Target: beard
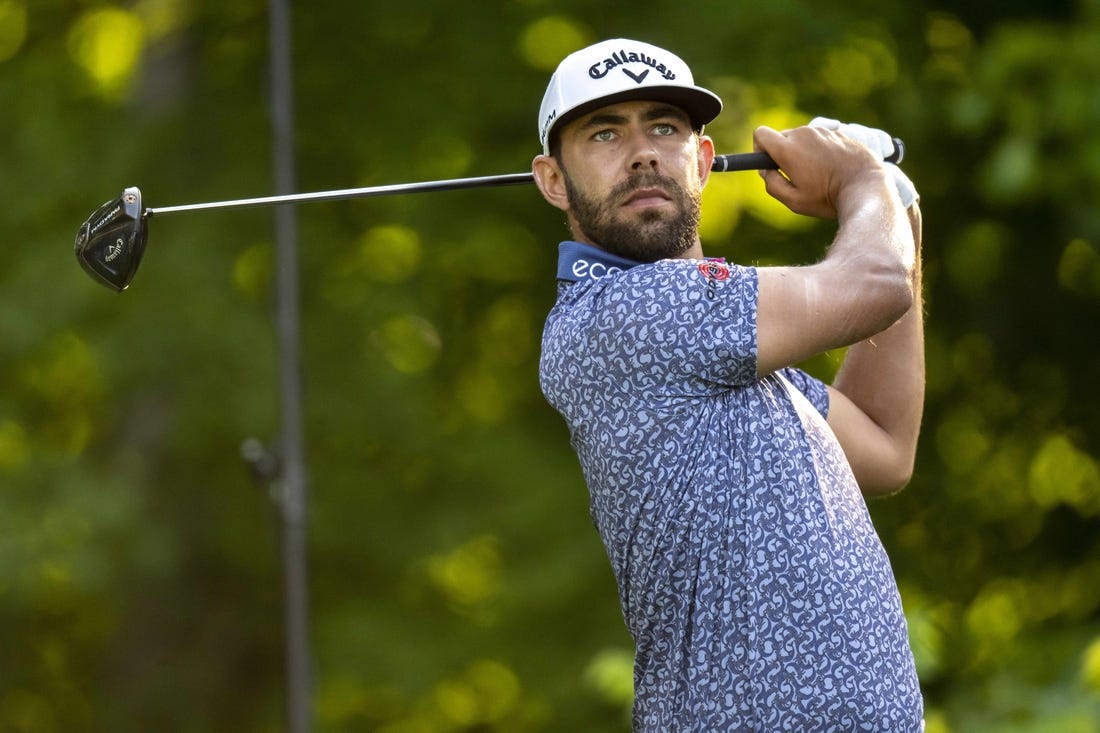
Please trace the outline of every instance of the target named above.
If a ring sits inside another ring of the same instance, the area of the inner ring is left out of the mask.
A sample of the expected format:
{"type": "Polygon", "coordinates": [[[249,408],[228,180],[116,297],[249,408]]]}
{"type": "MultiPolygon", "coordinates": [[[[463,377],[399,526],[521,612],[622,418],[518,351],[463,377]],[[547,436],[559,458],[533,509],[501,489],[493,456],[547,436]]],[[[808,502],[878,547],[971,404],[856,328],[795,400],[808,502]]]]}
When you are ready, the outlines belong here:
{"type": "Polygon", "coordinates": [[[661,259],[676,258],[692,247],[696,240],[700,215],[701,189],[687,191],[674,180],[651,171],[640,173],[614,187],[602,201],[580,191],[563,167],[564,179],[572,216],[580,230],[590,242],[613,254],[640,262],[653,262],[661,259]],[[621,202],[635,190],[653,187],[661,188],[669,195],[677,210],[671,215],[656,209],[643,210],[629,220],[620,209],[621,202]]]}

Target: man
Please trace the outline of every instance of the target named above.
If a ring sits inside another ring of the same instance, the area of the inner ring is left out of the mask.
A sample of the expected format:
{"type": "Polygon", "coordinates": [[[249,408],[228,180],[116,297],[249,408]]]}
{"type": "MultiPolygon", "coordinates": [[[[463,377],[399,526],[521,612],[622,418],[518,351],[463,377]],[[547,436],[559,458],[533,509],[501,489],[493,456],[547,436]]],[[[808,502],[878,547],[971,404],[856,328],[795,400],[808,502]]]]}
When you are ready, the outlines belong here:
{"type": "Polygon", "coordinates": [[[722,109],[718,96],[698,86],[681,58],[648,44],[616,38],[567,56],[550,81],[538,120],[544,153],[532,161],[535,180],[547,201],[566,213],[573,241],[560,244],[558,300],[546,322],[540,373],[544,394],[567,421],[590,493],[592,514],[615,572],[625,621],[636,644],[634,730],[664,733],[746,731],[916,731],[922,729],[922,702],[896,583],[861,496],[898,491],[910,478],[922,410],[924,371],[919,266],[920,216],[911,182],[868,147],[890,138],[877,130],[825,120],[785,132],[759,127],[753,139],[784,171],[761,171],[767,192],[799,214],[838,219],[838,232],[820,262],[809,266],[753,268],[704,259],[697,229],[700,193],[709,175],[715,147],[701,130],[722,109]],[[793,367],[810,356],[848,345],[836,379],[829,387],[793,367]]]}

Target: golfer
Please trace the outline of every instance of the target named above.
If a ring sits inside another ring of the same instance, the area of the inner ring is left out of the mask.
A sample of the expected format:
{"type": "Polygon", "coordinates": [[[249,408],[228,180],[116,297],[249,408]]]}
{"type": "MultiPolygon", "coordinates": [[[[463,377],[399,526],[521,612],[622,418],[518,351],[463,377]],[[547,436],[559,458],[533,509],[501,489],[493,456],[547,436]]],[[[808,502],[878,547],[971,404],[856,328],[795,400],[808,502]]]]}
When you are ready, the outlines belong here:
{"type": "Polygon", "coordinates": [[[540,371],[543,394],[566,419],[590,494],[591,511],[616,576],[623,616],[635,643],[633,729],[656,733],[752,731],[869,731],[904,733],[922,730],[922,699],[896,582],[863,496],[896,492],[910,479],[922,412],[924,375],[919,253],[920,217],[912,182],[882,158],[892,145],[883,132],[826,119],[789,131],[758,127],[753,139],[784,171],[762,171],[766,192],[799,214],[837,219],[837,233],[816,265],[758,268],[705,258],[698,231],[701,190],[707,181],[715,148],[702,129],[722,109],[718,96],[696,85],[685,62],[667,50],[629,39],[597,43],[565,58],[549,82],[538,120],[543,152],[532,161],[534,178],[545,200],[565,213],[572,238],[559,246],[558,299],[546,321],[540,371]],[[794,367],[810,356],[848,346],[834,383],[827,385],[794,367]]]}

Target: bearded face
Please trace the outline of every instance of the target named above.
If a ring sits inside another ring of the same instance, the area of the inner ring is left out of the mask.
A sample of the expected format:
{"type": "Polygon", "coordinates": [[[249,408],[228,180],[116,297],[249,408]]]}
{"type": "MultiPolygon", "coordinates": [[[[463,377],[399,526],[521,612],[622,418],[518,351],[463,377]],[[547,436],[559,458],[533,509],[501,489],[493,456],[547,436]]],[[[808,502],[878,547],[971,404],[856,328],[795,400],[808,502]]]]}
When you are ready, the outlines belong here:
{"type": "Polygon", "coordinates": [[[563,167],[563,173],[571,214],[577,227],[590,241],[608,252],[640,262],[650,262],[680,256],[695,243],[700,216],[701,187],[697,186],[689,191],[670,178],[653,171],[639,172],[616,186],[603,198],[583,192],[563,167]],[[649,189],[660,189],[674,206],[645,208],[638,212],[623,207],[635,193],[649,189]]]}

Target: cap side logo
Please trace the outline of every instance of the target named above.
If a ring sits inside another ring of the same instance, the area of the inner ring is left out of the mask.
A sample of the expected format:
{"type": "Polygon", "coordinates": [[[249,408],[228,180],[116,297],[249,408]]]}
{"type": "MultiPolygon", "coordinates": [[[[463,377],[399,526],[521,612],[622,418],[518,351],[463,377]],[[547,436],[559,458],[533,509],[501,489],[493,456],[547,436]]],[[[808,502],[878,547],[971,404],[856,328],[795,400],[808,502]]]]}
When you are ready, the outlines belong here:
{"type": "Polygon", "coordinates": [[[543,124],[540,131],[540,139],[544,141],[546,140],[549,130],[557,117],[557,109],[555,108],[550,111],[543,124]]]}

